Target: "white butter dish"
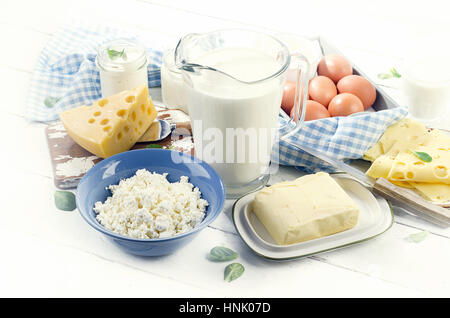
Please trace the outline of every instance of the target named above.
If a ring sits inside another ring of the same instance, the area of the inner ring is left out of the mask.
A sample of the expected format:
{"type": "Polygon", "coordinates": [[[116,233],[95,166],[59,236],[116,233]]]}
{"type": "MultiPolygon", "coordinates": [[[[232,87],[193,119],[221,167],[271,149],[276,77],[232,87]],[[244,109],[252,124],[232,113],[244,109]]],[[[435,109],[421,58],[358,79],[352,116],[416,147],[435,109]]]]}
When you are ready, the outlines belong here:
{"type": "Polygon", "coordinates": [[[308,256],[365,241],[383,233],[391,227],[393,223],[393,214],[390,206],[386,200],[380,197],[374,195],[357,181],[343,177],[336,173],[334,178],[358,206],[360,211],[357,225],[351,229],[327,236],[307,241],[289,245],[277,245],[263,225],[252,211],[250,203],[253,201],[257,192],[250,193],[242,197],[236,201],[233,207],[233,221],[237,231],[248,247],[256,254],[269,259],[276,260],[289,260],[308,256]]]}

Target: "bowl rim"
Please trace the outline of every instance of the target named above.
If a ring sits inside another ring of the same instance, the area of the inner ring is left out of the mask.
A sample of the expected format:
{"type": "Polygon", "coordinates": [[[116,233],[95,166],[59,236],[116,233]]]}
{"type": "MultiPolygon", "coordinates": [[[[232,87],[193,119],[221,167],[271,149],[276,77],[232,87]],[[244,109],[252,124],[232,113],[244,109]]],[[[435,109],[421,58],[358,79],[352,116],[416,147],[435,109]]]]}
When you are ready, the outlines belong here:
{"type": "Polygon", "coordinates": [[[78,184],[77,188],[76,203],[78,212],[82,217],[90,226],[106,235],[117,239],[135,242],[148,242],[146,243],[160,242],[176,240],[196,233],[206,227],[216,219],[222,211],[225,201],[226,193],[224,184],[222,179],[214,169],[206,162],[198,158],[188,154],[180,152],[181,155],[193,160],[192,164],[198,164],[206,166],[217,178],[219,182],[221,196],[219,198],[217,208],[217,212],[207,221],[203,220],[199,225],[187,232],[164,238],[157,238],[153,239],[149,238],[134,238],[116,233],[107,229],[97,221],[95,221],[88,216],[88,211],[83,210],[78,191],[79,187],[83,185],[86,180],[93,169],[98,169],[115,159],[125,157],[130,153],[141,152],[170,152],[173,150],[163,149],[146,148],[144,149],[136,149],[127,151],[114,155],[103,160],[87,171],[78,184]]]}

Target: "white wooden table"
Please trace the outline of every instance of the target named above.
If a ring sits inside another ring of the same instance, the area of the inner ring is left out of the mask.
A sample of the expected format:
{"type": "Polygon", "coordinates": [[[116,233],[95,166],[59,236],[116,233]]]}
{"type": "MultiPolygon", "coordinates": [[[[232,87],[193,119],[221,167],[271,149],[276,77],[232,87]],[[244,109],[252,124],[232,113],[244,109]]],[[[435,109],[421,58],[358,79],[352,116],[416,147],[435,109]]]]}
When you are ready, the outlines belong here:
{"type": "MultiPolygon", "coordinates": [[[[198,32],[227,27],[241,27],[281,31],[310,36],[320,34],[331,40],[338,48],[401,104],[403,98],[395,80],[378,80],[375,74],[387,71],[414,47],[430,40],[448,39],[450,24],[445,1],[407,2],[381,1],[312,1],[297,8],[289,7],[289,1],[279,0],[263,6],[258,2],[232,0],[222,1],[113,1],[1,0],[0,5],[0,59],[1,115],[0,136],[2,148],[0,163],[2,167],[0,242],[0,296],[63,296],[182,297],[341,297],[450,296],[450,229],[442,229],[406,214],[396,213],[394,226],[383,235],[358,245],[290,262],[272,262],[254,255],[237,235],[231,220],[232,201],[228,201],[223,212],[213,224],[198,235],[192,243],[173,255],[155,258],[144,258],[127,255],[107,241],[85,223],[77,212],[64,212],[56,209],[53,202],[54,185],[44,132],[45,124],[26,122],[24,114],[27,90],[33,67],[40,51],[58,27],[72,17],[91,22],[138,27],[142,29],[155,30],[174,39],[188,32],[198,32]],[[228,246],[239,253],[239,260],[246,268],[244,275],[232,283],[223,282],[223,264],[209,262],[205,255],[216,245],[228,246]],[[431,233],[420,243],[407,242],[406,236],[426,229],[431,233]]],[[[271,181],[294,178],[299,172],[287,167],[271,181]]],[[[436,124],[442,128],[450,127],[448,119],[436,124]]]]}

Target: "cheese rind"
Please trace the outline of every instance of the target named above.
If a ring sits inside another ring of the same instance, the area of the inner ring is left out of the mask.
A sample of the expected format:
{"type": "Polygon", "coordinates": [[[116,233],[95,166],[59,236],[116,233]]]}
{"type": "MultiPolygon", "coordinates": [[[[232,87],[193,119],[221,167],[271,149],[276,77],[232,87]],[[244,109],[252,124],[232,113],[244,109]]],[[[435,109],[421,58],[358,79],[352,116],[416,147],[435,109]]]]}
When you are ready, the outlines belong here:
{"type": "Polygon", "coordinates": [[[297,243],[329,235],[349,229],[355,226],[358,222],[359,208],[337,182],[326,173],[320,172],[316,174],[305,176],[292,181],[283,182],[264,189],[257,193],[252,204],[253,211],[278,245],[285,245],[297,243]]]}
{"type": "Polygon", "coordinates": [[[128,90],[106,98],[96,101],[92,106],[82,106],[68,110],[59,114],[61,120],[65,128],[72,139],[82,147],[99,157],[106,158],[113,155],[130,149],[148,128],[156,117],[157,112],[148,93],[148,88],[145,86],[140,86],[132,90],[128,90]]]}

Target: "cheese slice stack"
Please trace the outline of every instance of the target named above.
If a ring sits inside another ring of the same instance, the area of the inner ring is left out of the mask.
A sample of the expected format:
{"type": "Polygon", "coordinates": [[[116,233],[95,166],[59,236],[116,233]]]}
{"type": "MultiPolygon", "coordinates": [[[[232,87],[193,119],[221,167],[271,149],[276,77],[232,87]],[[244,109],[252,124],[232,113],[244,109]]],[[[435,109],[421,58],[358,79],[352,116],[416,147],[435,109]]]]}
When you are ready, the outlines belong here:
{"type": "Polygon", "coordinates": [[[316,174],[301,177],[293,181],[282,182],[263,189],[257,193],[252,204],[252,210],[278,245],[287,245],[305,241],[329,235],[349,229],[355,226],[358,222],[359,208],[346,192],[342,189],[338,183],[326,173],[320,172],[316,174]]]}
{"type": "Polygon", "coordinates": [[[136,142],[146,131],[156,117],[157,113],[152,101],[149,95],[147,86],[143,85],[131,90],[124,91],[115,95],[96,101],[92,106],[81,106],[64,112],[59,114],[61,120],[68,133],[77,144],[99,157],[105,158],[130,149],[136,142]]]}
{"type": "Polygon", "coordinates": [[[404,119],[387,128],[385,132],[378,142],[369,149],[364,155],[364,159],[372,161],[372,165],[367,172],[368,175],[375,178],[385,178],[397,185],[417,190],[422,195],[429,200],[442,203],[450,201],[450,137],[437,129],[431,130],[426,128],[423,124],[411,119],[404,119]],[[432,158],[431,162],[425,162],[413,155],[411,151],[422,152],[429,154],[432,158]]]}

